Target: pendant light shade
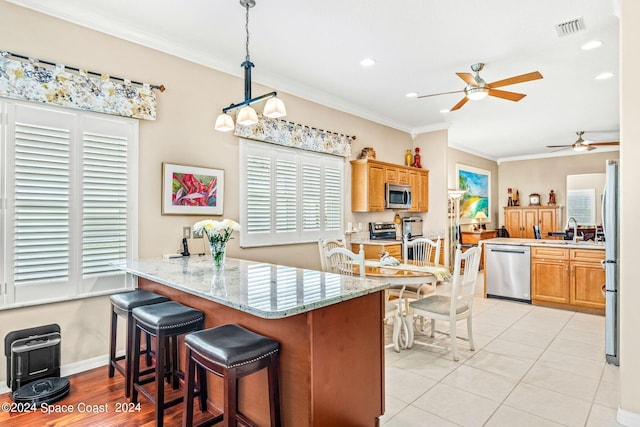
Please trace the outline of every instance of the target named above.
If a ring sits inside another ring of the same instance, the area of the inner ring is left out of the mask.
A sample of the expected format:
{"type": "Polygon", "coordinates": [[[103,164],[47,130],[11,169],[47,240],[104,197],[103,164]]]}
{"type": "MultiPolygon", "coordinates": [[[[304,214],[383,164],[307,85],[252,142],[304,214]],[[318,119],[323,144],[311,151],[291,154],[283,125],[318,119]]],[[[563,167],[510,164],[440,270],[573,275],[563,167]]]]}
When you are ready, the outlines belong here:
{"type": "Polygon", "coordinates": [[[226,132],[230,131],[234,129],[234,125],[233,118],[229,114],[223,113],[217,117],[215,124],[215,130],[219,131],[226,132]]]}
{"type": "Polygon", "coordinates": [[[270,118],[278,118],[286,116],[286,109],[284,104],[282,100],[277,97],[274,97],[269,99],[266,103],[264,108],[263,115],[270,118]]]}
{"type": "Polygon", "coordinates": [[[236,119],[238,124],[246,126],[256,124],[258,121],[258,117],[256,112],[253,108],[249,106],[244,106],[246,107],[241,108],[238,114],[236,119]]]}

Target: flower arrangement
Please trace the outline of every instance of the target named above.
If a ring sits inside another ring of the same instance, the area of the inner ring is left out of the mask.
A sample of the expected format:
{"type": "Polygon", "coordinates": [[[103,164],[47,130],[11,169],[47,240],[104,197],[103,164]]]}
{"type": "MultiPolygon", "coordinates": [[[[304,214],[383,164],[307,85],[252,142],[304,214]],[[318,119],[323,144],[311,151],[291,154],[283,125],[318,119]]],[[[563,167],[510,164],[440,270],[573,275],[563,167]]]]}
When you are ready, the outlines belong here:
{"type": "Polygon", "coordinates": [[[229,219],[225,219],[221,221],[209,220],[200,221],[193,225],[193,232],[200,234],[206,234],[210,247],[212,260],[216,269],[222,269],[224,266],[224,262],[226,254],[226,244],[231,238],[233,231],[240,231],[241,227],[237,222],[229,219]]]}

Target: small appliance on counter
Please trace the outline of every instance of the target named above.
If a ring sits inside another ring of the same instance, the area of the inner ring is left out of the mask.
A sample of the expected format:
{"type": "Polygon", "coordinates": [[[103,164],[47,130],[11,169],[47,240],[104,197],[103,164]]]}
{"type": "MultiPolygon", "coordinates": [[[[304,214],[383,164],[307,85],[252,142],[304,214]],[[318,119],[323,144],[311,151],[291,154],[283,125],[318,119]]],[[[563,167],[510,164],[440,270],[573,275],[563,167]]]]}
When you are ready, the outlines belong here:
{"type": "Polygon", "coordinates": [[[396,224],[393,222],[369,222],[369,236],[371,240],[396,240],[396,224]]]}
{"type": "Polygon", "coordinates": [[[415,217],[408,217],[402,218],[402,236],[406,236],[409,241],[410,239],[423,236],[423,219],[420,217],[413,216],[415,217]]]}

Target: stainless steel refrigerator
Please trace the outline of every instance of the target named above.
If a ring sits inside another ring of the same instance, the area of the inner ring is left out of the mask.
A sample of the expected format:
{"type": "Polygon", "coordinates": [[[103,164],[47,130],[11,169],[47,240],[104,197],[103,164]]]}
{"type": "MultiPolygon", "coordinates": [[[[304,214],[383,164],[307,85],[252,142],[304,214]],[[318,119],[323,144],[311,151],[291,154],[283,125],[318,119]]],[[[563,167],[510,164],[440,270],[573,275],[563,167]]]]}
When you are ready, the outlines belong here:
{"type": "Polygon", "coordinates": [[[617,160],[606,160],[606,180],[603,203],[603,229],[605,237],[605,259],[603,263],[606,278],[605,289],[606,308],[605,317],[605,347],[606,361],[612,364],[619,365],[619,241],[619,166],[617,160]]]}

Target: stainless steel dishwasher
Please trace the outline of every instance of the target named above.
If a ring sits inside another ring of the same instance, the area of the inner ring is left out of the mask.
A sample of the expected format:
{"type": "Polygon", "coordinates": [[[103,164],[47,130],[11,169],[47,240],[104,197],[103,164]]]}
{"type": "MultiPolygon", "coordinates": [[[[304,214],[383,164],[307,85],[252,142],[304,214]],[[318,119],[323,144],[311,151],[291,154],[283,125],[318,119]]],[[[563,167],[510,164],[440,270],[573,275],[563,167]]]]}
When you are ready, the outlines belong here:
{"type": "Polygon", "coordinates": [[[492,244],[485,244],[486,276],[486,291],[487,297],[509,299],[524,302],[531,303],[531,273],[530,250],[530,246],[492,244]]]}

